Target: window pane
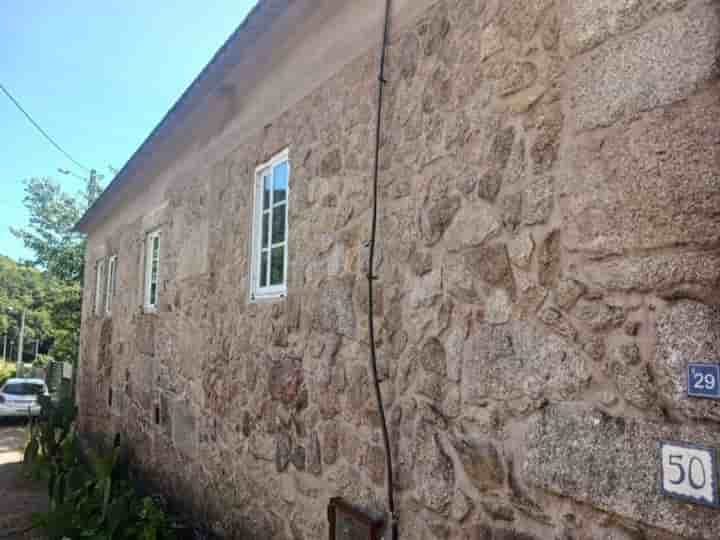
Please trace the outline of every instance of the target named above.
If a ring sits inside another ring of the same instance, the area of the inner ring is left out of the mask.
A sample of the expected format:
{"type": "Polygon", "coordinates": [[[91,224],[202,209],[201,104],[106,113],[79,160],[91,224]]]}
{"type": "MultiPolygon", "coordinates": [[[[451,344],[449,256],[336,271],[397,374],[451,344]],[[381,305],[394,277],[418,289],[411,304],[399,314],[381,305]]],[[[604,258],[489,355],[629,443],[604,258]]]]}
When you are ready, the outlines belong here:
{"type": "Polygon", "coordinates": [[[159,291],[159,270],[160,248],[160,235],[156,233],[152,233],[148,238],[149,242],[149,248],[148,252],[146,273],[147,293],[146,302],[148,306],[157,307],[159,291]]]}
{"type": "Polygon", "coordinates": [[[286,161],[275,166],[273,172],[273,185],[274,195],[273,202],[276,203],[286,200],[287,193],[289,166],[288,162],[286,161]]]}
{"type": "Polygon", "coordinates": [[[106,313],[109,314],[111,313],[113,298],[115,291],[116,260],[116,258],[112,257],[109,262],[108,271],[108,281],[106,289],[106,296],[105,305],[106,313]]]}
{"type": "Polygon", "coordinates": [[[271,180],[270,175],[264,172],[263,179],[263,209],[269,208],[270,204],[270,200],[271,180]]]}
{"type": "Polygon", "coordinates": [[[260,255],[261,259],[260,278],[259,282],[261,287],[267,287],[268,283],[268,263],[269,251],[261,251],[260,255]]]}
{"type": "Polygon", "coordinates": [[[270,279],[270,285],[282,285],[284,281],[284,245],[276,248],[272,249],[270,279]]]}
{"type": "Polygon", "coordinates": [[[269,212],[263,214],[262,221],[262,242],[261,246],[264,248],[270,247],[268,246],[269,238],[269,220],[270,216],[269,212]]]}
{"type": "Polygon", "coordinates": [[[285,241],[286,228],[286,205],[282,205],[274,208],[273,211],[272,240],[273,244],[281,243],[285,241]]]}
{"type": "Polygon", "coordinates": [[[103,297],[103,289],[105,277],[104,270],[104,260],[100,260],[97,264],[96,279],[95,304],[95,314],[100,316],[102,307],[103,297]]]}

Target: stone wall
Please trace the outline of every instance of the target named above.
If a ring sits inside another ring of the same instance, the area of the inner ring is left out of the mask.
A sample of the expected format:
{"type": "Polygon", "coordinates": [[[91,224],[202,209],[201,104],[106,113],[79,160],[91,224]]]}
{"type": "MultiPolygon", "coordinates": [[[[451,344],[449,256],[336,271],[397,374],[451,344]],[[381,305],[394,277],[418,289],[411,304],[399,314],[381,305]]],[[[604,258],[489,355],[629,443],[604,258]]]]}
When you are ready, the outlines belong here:
{"type": "MultiPolygon", "coordinates": [[[[394,34],[389,51],[382,154],[378,302],[380,372],[393,441],[402,538],[416,540],[615,540],[716,538],[719,511],[680,503],[658,495],[656,452],[660,438],[719,445],[720,404],[685,398],[684,371],[687,360],[717,359],[720,348],[720,94],[719,83],[720,3],[709,0],[444,0],[432,7],[417,24],[394,34]]],[[[90,236],[87,275],[98,257],[118,252],[118,293],[112,318],[96,319],[85,301],[80,389],[83,430],[125,434],[140,464],[165,490],[232,538],[326,539],[326,504],[333,495],[380,514],[384,508],[384,461],[376,407],[369,390],[366,282],[377,58],[370,50],[266,127],[229,148],[224,159],[176,179],[161,208],[105,237],[90,236]],[[253,168],[287,146],[291,158],[289,295],[281,301],[260,304],[247,301],[253,168]],[[141,311],[143,234],[159,225],[163,233],[160,306],[156,315],[141,311]]]]}

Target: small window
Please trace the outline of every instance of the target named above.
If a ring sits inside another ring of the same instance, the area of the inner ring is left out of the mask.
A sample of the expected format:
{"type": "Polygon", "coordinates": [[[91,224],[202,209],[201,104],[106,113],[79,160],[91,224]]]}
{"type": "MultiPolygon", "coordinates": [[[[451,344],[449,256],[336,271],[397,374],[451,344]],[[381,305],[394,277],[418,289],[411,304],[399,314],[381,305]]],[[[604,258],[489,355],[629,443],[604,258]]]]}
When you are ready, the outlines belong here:
{"type": "Polygon", "coordinates": [[[145,291],[144,306],[146,310],[152,310],[156,309],[158,305],[159,287],[160,244],[160,231],[155,231],[148,234],[146,238],[145,273],[145,291]]]}
{"type": "Polygon", "coordinates": [[[107,273],[107,281],[105,295],[105,312],[108,317],[112,314],[112,307],[116,289],[117,258],[117,256],[115,255],[109,258],[107,273]]]}
{"type": "Polygon", "coordinates": [[[251,294],[252,299],[276,297],[285,295],[287,291],[288,229],[288,194],[290,170],[288,151],[284,151],[265,164],[256,169],[255,188],[255,209],[253,229],[252,281],[251,294]]]}
{"type": "Polygon", "coordinates": [[[100,316],[102,312],[103,291],[104,281],[105,259],[101,259],[96,262],[96,283],[95,298],[94,311],[96,316],[100,316]]]}

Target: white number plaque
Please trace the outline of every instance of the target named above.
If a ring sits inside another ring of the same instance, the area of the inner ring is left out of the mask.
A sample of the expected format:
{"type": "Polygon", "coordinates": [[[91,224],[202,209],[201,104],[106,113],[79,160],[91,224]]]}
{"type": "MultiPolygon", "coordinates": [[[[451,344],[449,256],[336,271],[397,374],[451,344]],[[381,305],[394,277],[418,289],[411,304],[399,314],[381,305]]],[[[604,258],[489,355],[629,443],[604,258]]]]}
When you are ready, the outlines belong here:
{"type": "Polygon", "coordinates": [[[661,490],[664,495],[703,505],[714,506],[720,505],[720,500],[718,500],[717,466],[715,449],[685,443],[662,441],[660,445],[660,462],[661,490]]]}

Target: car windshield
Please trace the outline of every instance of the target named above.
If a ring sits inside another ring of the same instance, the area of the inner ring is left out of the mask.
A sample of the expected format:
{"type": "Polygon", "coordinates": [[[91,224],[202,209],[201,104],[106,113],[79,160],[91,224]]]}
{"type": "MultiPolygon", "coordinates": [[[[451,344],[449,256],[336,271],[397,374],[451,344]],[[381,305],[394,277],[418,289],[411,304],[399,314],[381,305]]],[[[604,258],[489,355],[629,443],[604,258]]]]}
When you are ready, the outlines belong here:
{"type": "Polygon", "coordinates": [[[44,385],[36,383],[28,383],[22,382],[20,383],[9,383],[4,387],[3,392],[8,395],[27,396],[42,394],[44,393],[44,385]]]}

